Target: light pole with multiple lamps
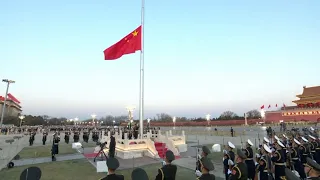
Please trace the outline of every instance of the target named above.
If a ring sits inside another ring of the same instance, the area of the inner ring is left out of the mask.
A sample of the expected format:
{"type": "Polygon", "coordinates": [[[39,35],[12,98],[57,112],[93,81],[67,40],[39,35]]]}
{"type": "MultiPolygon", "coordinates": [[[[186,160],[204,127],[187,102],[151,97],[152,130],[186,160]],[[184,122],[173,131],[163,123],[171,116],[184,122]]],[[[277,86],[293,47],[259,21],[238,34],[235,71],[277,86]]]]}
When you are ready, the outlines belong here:
{"type": "Polygon", "coordinates": [[[26,117],[24,115],[20,115],[19,117],[20,121],[20,126],[19,126],[21,129],[22,120],[26,117]]]}
{"type": "Polygon", "coordinates": [[[209,127],[210,125],[210,121],[211,115],[209,114],[206,115],[206,119],[207,121],[209,127]]]}
{"type": "Polygon", "coordinates": [[[9,87],[11,83],[15,83],[15,81],[6,79],[2,79],[2,83],[3,82],[7,83],[7,86],[5,95],[4,99],[5,97],[3,104],[1,115],[0,128],[2,128],[5,111],[7,98],[7,97],[9,89],[9,87]]]}
{"type": "Polygon", "coordinates": [[[92,119],[92,123],[93,127],[95,122],[94,121],[97,116],[96,114],[91,114],[92,119]]]}

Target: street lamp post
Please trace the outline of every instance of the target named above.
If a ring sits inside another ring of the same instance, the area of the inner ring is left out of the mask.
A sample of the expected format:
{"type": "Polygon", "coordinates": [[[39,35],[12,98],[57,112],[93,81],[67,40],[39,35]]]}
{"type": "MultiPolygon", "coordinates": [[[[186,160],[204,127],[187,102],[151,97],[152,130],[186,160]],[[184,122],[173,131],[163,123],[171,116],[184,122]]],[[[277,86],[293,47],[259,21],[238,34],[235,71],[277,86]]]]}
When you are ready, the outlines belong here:
{"type": "Polygon", "coordinates": [[[114,128],[115,121],[114,119],[113,122],[113,126],[114,128]]]}
{"type": "Polygon", "coordinates": [[[149,131],[150,129],[150,120],[152,119],[148,118],[147,120],[148,126],[147,127],[149,131]]]}
{"type": "Polygon", "coordinates": [[[19,126],[21,129],[22,120],[26,117],[22,115],[19,116],[20,122],[20,126],[19,126]]]}
{"type": "Polygon", "coordinates": [[[95,114],[91,114],[92,120],[92,124],[94,127],[94,121],[97,115],[95,114]]]}
{"type": "Polygon", "coordinates": [[[1,115],[0,128],[2,128],[3,122],[5,111],[7,98],[9,87],[11,83],[15,83],[15,81],[6,79],[2,79],[2,83],[3,82],[7,83],[6,93],[4,99],[5,97],[3,104],[1,115]]]}
{"type": "Polygon", "coordinates": [[[174,115],[173,120],[174,125],[173,129],[175,129],[176,117],[174,115]]]}
{"type": "Polygon", "coordinates": [[[75,117],[77,118],[74,118],[75,125],[77,125],[79,118],[75,117]]]}
{"type": "Polygon", "coordinates": [[[212,115],[208,114],[206,116],[207,123],[208,121],[208,126],[210,126],[210,120],[211,116],[212,115]]]}

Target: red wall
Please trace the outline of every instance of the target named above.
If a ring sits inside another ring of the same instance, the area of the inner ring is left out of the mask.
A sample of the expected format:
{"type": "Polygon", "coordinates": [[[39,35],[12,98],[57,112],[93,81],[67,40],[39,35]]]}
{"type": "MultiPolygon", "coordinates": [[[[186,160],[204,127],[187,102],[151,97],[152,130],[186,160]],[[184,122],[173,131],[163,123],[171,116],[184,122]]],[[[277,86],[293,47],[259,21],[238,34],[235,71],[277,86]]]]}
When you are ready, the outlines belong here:
{"type": "Polygon", "coordinates": [[[282,116],[282,112],[266,112],[266,123],[270,122],[274,122],[278,123],[280,119],[281,120],[284,120],[286,122],[290,121],[293,122],[303,121],[316,122],[320,119],[320,115],[319,114],[313,115],[302,115],[286,116],[282,116]]]}

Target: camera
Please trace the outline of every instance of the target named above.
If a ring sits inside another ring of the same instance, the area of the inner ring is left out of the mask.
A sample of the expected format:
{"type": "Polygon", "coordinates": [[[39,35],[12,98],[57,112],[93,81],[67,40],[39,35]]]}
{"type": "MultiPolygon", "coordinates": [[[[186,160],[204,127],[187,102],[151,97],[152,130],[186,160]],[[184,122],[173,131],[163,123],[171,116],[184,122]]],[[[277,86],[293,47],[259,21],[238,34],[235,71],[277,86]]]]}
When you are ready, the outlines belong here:
{"type": "Polygon", "coordinates": [[[101,143],[102,142],[97,142],[96,145],[101,146],[99,147],[103,149],[107,144],[107,142],[101,143]]]}

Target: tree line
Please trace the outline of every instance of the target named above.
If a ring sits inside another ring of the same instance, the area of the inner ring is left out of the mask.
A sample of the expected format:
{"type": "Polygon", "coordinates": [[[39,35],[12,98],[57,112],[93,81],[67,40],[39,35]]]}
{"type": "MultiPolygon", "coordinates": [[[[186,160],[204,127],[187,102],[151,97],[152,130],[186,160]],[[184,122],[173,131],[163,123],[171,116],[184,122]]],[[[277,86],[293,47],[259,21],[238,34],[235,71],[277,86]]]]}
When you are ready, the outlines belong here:
{"type": "MultiPolygon", "coordinates": [[[[23,120],[21,124],[30,126],[39,125],[72,125],[76,122],[71,121],[64,117],[51,117],[47,115],[37,116],[29,115],[25,115],[23,120]]],[[[123,122],[127,121],[128,117],[126,115],[116,116],[108,115],[103,117],[101,117],[94,120],[99,122],[99,124],[106,125],[117,125],[123,122]]],[[[211,118],[212,121],[217,120],[244,120],[245,118],[244,113],[242,116],[238,115],[234,112],[230,111],[224,111],[219,117],[215,118],[211,118]]],[[[154,117],[149,119],[152,121],[163,122],[172,122],[174,117],[166,113],[159,113],[154,117]]],[[[192,118],[182,117],[176,117],[176,122],[195,121],[207,121],[205,117],[196,117],[192,118]]],[[[16,126],[20,126],[20,119],[17,117],[4,117],[4,124],[12,124],[16,126]]],[[[261,118],[260,112],[257,110],[251,110],[246,113],[247,119],[257,119],[261,118]]],[[[83,121],[79,121],[76,123],[83,122],[92,122],[92,119],[87,119],[83,121]]],[[[138,120],[138,118],[135,119],[138,120]]]]}

